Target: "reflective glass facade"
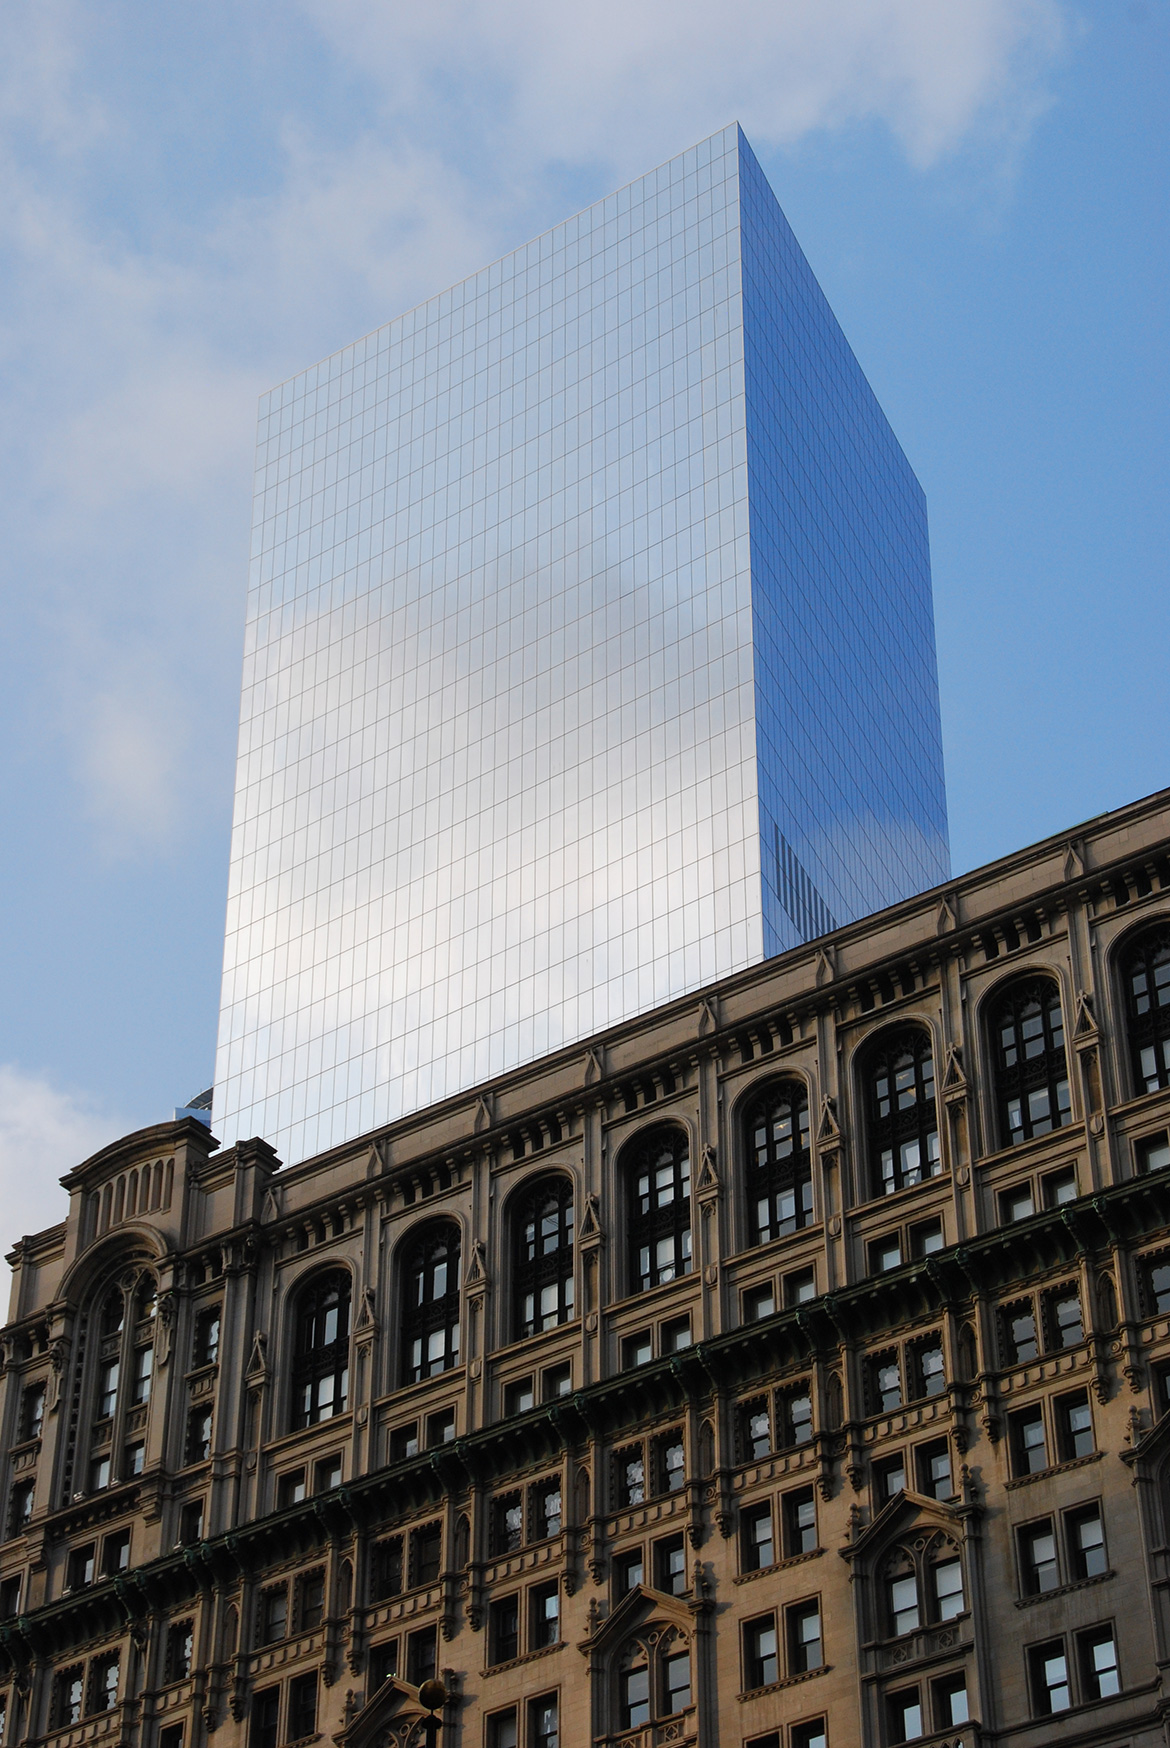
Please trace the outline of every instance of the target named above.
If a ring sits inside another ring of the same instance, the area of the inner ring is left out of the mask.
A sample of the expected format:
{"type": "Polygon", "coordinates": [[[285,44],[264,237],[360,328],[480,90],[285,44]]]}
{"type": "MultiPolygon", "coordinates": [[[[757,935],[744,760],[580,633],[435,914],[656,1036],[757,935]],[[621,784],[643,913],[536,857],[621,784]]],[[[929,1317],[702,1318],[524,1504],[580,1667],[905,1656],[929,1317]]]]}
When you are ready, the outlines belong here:
{"type": "Polygon", "coordinates": [[[261,402],[253,545],[214,1118],[221,1140],[263,1134],[291,1162],[568,1044],[943,878],[949,870],[923,495],[738,129],[732,127],[274,391],[261,402]]]}

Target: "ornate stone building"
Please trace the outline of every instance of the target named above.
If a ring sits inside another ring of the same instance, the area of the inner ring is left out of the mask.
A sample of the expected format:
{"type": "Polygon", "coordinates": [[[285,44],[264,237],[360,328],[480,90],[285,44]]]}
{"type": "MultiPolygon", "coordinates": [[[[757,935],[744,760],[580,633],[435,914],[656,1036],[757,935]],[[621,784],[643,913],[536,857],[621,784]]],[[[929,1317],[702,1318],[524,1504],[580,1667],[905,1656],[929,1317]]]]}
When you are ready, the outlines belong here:
{"type": "Polygon", "coordinates": [[[813,1748],[909,1742],[1145,1748],[1166,1741],[1170,1485],[1170,792],[1010,857],[558,1055],[286,1171],[261,1139],[225,1150],[192,1118],[129,1135],[69,1173],[67,1219],[16,1246],[3,1401],[6,1522],[0,1560],[5,1747],[268,1748],[323,1739],[351,1748],[425,1739],[420,1683],[442,1678],[444,1748],[655,1748],[667,1742],[813,1748]]]}

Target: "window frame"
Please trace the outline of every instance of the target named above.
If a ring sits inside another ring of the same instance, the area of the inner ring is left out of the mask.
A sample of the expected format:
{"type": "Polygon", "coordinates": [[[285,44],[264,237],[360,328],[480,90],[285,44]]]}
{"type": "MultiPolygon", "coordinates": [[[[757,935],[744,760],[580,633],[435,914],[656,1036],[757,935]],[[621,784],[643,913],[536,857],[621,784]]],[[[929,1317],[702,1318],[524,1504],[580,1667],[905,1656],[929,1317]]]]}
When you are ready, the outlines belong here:
{"type": "Polygon", "coordinates": [[[401,1385],[410,1385],[455,1370],[462,1364],[462,1233],[457,1221],[442,1218],[425,1222],[406,1235],[397,1253],[399,1278],[401,1385]],[[443,1293],[434,1292],[439,1266],[443,1268],[443,1293]],[[436,1347],[434,1337],[443,1337],[436,1347]]]}
{"type": "Polygon", "coordinates": [[[991,1093],[995,1116],[995,1131],[999,1148],[1005,1150],[1054,1133],[1076,1121],[1064,1013],[1064,993],[1058,978],[1045,971],[1029,971],[996,985],[985,998],[984,1010],[991,1093]],[[1027,1009],[1034,1002],[1039,1003],[1042,1049],[1029,1053],[1025,1026],[1027,1009]],[[1034,1116],[1029,1108],[1032,1097],[1041,1091],[1047,1093],[1047,1116],[1034,1116]],[[1006,1043],[1006,1023],[1010,1016],[1012,1039],[1006,1043]],[[1018,1105],[1018,1121],[1011,1120],[1013,1103],[1018,1105]],[[1060,1093],[1063,1087],[1067,1103],[1062,1105],[1060,1093]]]}
{"type": "Polygon", "coordinates": [[[575,1269],[576,1256],[575,1189],[572,1178],[560,1172],[544,1174],[520,1187],[511,1198],[510,1216],[513,1281],[513,1340],[524,1340],[572,1321],[576,1318],[575,1269]],[[551,1250],[542,1248],[543,1216],[553,1209],[557,1242],[551,1250]],[[543,1293],[551,1289],[556,1298],[550,1322],[541,1308],[543,1293]]]}
{"type": "Polygon", "coordinates": [[[292,1307],[292,1340],[290,1372],[290,1431],[300,1431],[348,1412],[353,1279],[349,1270],[338,1265],[317,1272],[296,1284],[292,1307]],[[330,1335],[330,1313],[335,1313],[336,1328],[330,1335]],[[331,1391],[327,1396],[322,1388],[331,1384],[331,1391]]]}
{"type": "Polygon", "coordinates": [[[865,1149],[868,1167],[870,1199],[881,1199],[943,1175],[935,1042],[931,1027],[924,1021],[910,1020],[894,1027],[886,1027],[867,1040],[858,1056],[863,1095],[859,1107],[864,1113],[865,1149]],[[905,1104],[899,1094],[899,1077],[908,1064],[914,1091],[913,1100],[905,1104]],[[910,1150],[916,1149],[916,1159],[910,1164],[910,1150]]]}
{"type": "Polygon", "coordinates": [[[623,1200],[627,1215],[627,1288],[630,1295],[647,1292],[682,1279],[694,1271],[691,1141],[688,1131],[677,1123],[659,1123],[643,1130],[626,1142],[619,1157],[623,1200]],[[671,1194],[665,1202],[661,1199],[667,1173],[671,1194]],[[663,1246],[668,1247],[668,1258],[663,1261],[663,1246]]]}
{"type": "Polygon", "coordinates": [[[754,1088],[742,1105],[739,1127],[744,1171],[743,1205],[747,1248],[757,1248],[816,1225],[810,1104],[808,1085],[797,1075],[772,1078],[761,1087],[754,1088]],[[782,1213],[780,1197],[792,1196],[791,1214],[782,1213]],[[777,1125],[787,1124],[787,1137],[777,1135],[777,1125]],[[767,1202],[767,1221],[761,1217],[761,1207],[767,1202]]]}

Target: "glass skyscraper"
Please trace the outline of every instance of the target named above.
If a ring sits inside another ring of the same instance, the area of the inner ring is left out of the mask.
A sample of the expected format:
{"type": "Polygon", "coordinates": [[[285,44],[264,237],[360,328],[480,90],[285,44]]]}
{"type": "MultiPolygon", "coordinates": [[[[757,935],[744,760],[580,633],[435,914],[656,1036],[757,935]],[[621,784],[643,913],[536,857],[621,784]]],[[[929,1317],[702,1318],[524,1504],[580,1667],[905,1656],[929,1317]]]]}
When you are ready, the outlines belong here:
{"type": "Polygon", "coordinates": [[[261,1134],[293,1162],[704,985],[947,877],[948,853],[924,495],[738,127],[731,127],[273,391],[261,401],[252,560],[214,1115],[221,1140],[261,1134]]]}

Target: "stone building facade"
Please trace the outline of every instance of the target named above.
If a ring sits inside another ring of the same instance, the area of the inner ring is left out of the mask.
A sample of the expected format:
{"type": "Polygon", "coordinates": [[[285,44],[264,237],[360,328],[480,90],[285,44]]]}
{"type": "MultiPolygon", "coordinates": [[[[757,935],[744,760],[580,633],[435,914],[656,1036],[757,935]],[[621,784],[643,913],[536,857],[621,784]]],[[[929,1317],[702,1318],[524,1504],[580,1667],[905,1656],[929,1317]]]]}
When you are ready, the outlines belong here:
{"type": "Polygon", "coordinates": [[[68,1218],[17,1245],[4,1358],[0,1655],[5,1747],[272,1748],[330,1738],[341,1748],[424,1741],[423,1680],[442,1678],[444,1748],[648,1748],[696,1743],[808,1748],[893,1744],[1143,1747],[1167,1741],[1170,1618],[1170,793],[1161,793],[731,978],[706,991],[288,1170],[260,1138],[225,1150],[191,1118],[126,1136],[67,1175],[68,1218]]]}

